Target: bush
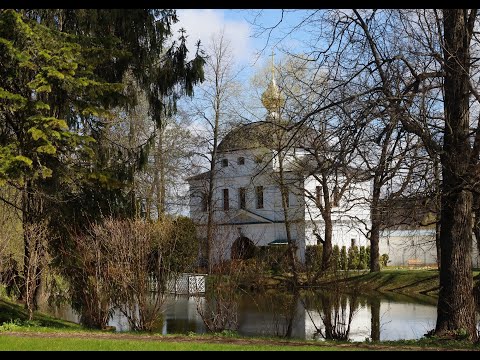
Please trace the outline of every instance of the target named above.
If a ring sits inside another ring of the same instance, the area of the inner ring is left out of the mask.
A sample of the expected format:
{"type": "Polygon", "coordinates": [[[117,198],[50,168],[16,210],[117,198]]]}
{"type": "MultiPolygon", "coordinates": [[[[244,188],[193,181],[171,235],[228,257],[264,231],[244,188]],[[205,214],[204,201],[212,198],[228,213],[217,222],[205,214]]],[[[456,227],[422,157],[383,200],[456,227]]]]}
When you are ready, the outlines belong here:
{"type": "Polygon", "coordinates": [[[273,275],[284,273],[289,271],[289,266],[287,257],[286,252],[288,247],[285,245],[277,245],[273,246],[259,246],[254,257],[262,263],[264,268],[268,271],[271,271],[273,275]]]}
{"type": "Polygon", "coordinates": [[[334,265],[335,270],[341,269],[340,256],[340,249],[338,245],[334,245],[332,251],[332,262],[334,265]]]}
{"type": "Polygon", "coordinates": [[[382,254],[380,257],[380,264],[382,267],[386,267],[387,266],[389,261],[389,257],[388,254],[382,254]]]}
{"type": "Polygon", "coordinates": [[[358,265],[360,261],[359,256],[359,251],[358,247],[354,245],[355,246],[350,247],[348,251],[348,253],[347,268],[350,270],[359,268],[358,267],[358,265]]]}
{"type": "MultiPolygon", "coordinates": [[[[306,245],[306,250],[305,255],[306,265],[310,270],[315,271],[321,269],[323,250],[323,246],[321,245],[308,245],[307,247],[306,245]]],[[[332,260],[334,264],[335,263],[333,258],[332,260]]]]}
{"type": "Polygon", "coordinates": [[[365,246],[360,246],[359,251],[359,259],[357,269],[362,270],[367,268],[368,267],[367,258],[367,252],[365,246]]]}
{"type": "Polygon", "coordinates": [[[348,260],[347,255],[346,246],[342,246],[340,253],[340,257],[339,266],[340,264],[339,268],[342,270],[346,270],[347,268],[347,262],[348,260]]]}

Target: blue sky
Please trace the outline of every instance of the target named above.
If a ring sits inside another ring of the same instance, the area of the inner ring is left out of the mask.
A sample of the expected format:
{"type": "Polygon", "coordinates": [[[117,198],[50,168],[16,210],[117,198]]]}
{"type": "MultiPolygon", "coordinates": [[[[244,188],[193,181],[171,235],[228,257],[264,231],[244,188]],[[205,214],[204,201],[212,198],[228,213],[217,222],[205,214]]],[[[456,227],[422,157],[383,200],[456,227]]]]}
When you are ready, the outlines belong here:
{"type": "Polygon", "coordinates": [[[195,49],[194,45],[199,38],[206,47],[212,34],[220,32],[224,28],[226,37],[231,41],[233,54],[239,66],[246,67],[241,77],[248,78],[253,74],[256,68],[262,67],[270,58],[272,47],[275,46],[276,59],[281,59],[281,52],[279,47],[286,46],[291,50],[301,50],[301,39],[307,34],[296,32],[297,39],[291,36],[284,37],[285,31],[299,20],[302,15],[303,11],[293,12],[289,9],[284,15],[282,23],[271,35],[269,40],[266,33],[258,35],[258,29],[251,24],[255,19],[265,25],[277,24],[282,17],[282,9],[235,9],[231,10],[225,9],[178,9],[177,13],[180,21],[175,27],[176,31],[182,27],[186,29],[188,37],[188,47],[192,53],[195,49]]]}

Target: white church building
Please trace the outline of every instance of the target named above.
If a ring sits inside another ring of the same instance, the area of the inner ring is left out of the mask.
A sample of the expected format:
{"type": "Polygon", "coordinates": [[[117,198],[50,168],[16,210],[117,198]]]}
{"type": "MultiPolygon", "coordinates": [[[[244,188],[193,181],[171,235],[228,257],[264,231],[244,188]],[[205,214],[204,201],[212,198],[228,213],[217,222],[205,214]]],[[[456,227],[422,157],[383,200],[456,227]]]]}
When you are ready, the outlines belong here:
{"type": "MultiPolygon", "coordinates": [[[[318,205],[323,201],[322,187],[317,178],[305,169],[311,159],[309,148],[312,140],[316,135],[311,128],[293,131],[286,126],[287,122],[280,119],[279,113],[284,101],[272,75],[272,80],[262,97],[262,101],[268,112],[266,120],[239,126],[228,133],[218,145],[214,175],[213,200],[213,237],[211,247],[211,258],[213,262],[242,257],[247,249],[257,246],[275,246],[288,243],[287,224],[289,228],[290,240],[296,245],[298,261],[305,262],[305,246],[317,244],[317,235],[324,236],[324,222],[318,205]],[[288,190],[288,196],[282,201],[281,188],[288,190]],[[289,139],[286,147],[284,139],[289,139]]],[[[365,229],[370,227],[370,212],[367,202],[361,200],[369,197],[370,190],[370,182],[357,182],[350,184],[343,197],[336,201],[332,209],[333,231],[331,243],[349,247],[353,244],[360,246],[368,245],[365,229]]],[[[206,239],[206,227],[208,216],[206,202],[209,185],[210,171],[188,178],[190,197],[190,216],[196,224],[200,238],[206,239]]],[[[341,183],[342,179],[337,176],[336,183],[341,183]]]]}

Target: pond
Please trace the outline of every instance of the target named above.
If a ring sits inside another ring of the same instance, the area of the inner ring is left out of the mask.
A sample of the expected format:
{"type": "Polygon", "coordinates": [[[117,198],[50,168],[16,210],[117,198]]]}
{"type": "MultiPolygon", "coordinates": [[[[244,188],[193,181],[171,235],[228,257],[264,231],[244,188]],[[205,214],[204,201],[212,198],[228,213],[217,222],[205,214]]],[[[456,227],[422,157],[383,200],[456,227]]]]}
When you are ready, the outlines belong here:
{"type": "MultiPolygon", "coordinates": [[[[270,291],[259,294],[246,293],[238,298],[235,309],[235,323],[239,334],[250,336],[278,336],[303,339],[340,339],[356,341],[374,340],[418,339],[435,327],[436,315],[436,299],[428,296],[413,297],[404,295],[387,293],[360,294],[349,294],[331,291],[303,291],[296,296],[278,291],[270,291]]],[[[205,333],[206,328],[198,309],[203,309],[210,299],[204,296],[168,295],[165,301],[163,317],[157,330],[163,334],[176,333],[205,333]]],[[[68,307],[50,308],[48,312],[63,319],[78,322],[79,316],[68,307]]],[[[108,324],[116,327],[117,331],[129,330],[128,321],[118,310],[108,324]]]]}

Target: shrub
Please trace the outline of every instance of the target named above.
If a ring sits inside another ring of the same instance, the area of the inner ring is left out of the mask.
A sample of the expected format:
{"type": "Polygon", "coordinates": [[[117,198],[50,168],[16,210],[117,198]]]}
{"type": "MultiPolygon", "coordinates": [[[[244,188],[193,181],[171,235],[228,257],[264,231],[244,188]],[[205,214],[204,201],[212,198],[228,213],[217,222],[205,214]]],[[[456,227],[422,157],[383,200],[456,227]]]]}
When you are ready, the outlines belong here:
{"type": "Polygon", "coordinates": [[[334,245],[332,251],[332,262],[334,265],[335,270],[341,269],[340,256],[340,249],[338,245],[334,245]]]}
{"type": "Polygon", "coordinates": [[[346,246],[342,246],[340,253],[340,267],[338,267],[342,270],[346,270],[347,268],[347,255],[346,246]]]}
{"type": "Polygon", "coordinates": [[[385,267],[387,266],[389,261],[389,257],[388,254],[382,254],[380,257],[380,262],[381,266],[385,267]]]}
{"type": "Polygon", "coordinates": [[[355,246],[350,247],[348,251],[348,253],[347,268],[350,270],[359,268],[358,267],[358,265],[360,261],[359,256],[359,251],[358,247],[354,245],[355,246]]]}
{"type": "Polygon", "coordinates": [[[371,267],[370,266],[370,246],[367,246],[366,249],[366,260],[367,268],[371,267]]]}
{"type": "Polygon", "coordinates": [[[274,246],[259,246],[255,256],[259,261],[263,263],[264,268],[272,272],[274,275],[283,273],[289,271],[288,260],[286,256],[287,246],[285,245],[278,245],[274,246]]]}
{"type": "MultiPolygon", "coordinates": [[[[306,261],[306,265],[310,270],[315,271],[321,269],[323,250],[323,246],[321,245],[307,245],[306,248],[305,257],[306,261]]],[[[335,261],[333,258],[332,261],[335,265],[335,261]]]]}
{"type": "Polygon", "coordinates": [[[367,268],[368,266],[367,259],[367,255],[365,246],[360,246],[359,251],[359,260],[358,264],[357,269],[362,270],[367,268]]]}

